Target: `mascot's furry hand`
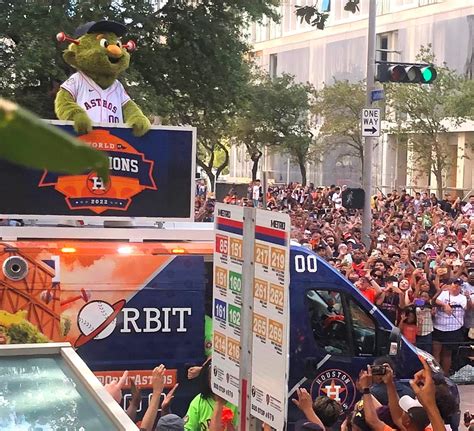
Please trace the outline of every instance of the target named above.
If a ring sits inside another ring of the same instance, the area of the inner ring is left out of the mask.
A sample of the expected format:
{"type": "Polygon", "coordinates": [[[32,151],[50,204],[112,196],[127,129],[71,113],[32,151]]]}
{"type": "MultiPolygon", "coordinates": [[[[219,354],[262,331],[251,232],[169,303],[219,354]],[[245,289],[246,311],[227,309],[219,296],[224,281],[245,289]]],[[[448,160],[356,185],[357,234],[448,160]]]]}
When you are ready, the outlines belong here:
{"type": "Polygon", "coordinates": [[[75,131],[80,135],[85,134],[91,131],[92,129],[92,122],[88,115],[84,112],[79,112],[73,116],[74,125],[73,126],[75,131]]]}
{"type": "Polygon", "coordinates": [[[135,136],[140,137],[147,133],[151,126],[151,124],[147,117],[143,113],[133,100],[129,100],[123,107],[123,111],[125,120],[127,124],[133,128],[133,133],[135,136]]]}
{"type": "Polygon", "coordinates": [[[150,122],[147,117],[142,116],[144,117],[139,117],[129,123],[133,128],[133,134],[138,137],[142,136],[148,132],[151,126],[150,122]]]}

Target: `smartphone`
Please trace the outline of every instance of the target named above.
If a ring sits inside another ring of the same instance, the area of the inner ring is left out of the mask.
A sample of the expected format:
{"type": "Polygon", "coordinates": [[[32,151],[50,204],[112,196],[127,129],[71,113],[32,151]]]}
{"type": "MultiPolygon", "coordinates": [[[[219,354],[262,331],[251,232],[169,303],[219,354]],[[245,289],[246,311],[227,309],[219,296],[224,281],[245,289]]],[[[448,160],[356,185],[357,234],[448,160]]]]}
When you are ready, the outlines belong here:
{"type": "Polygon", "coordinates": [[[383,365],[372,365],[371,367],[370,365],[371,373],[371,374],[377,376],[381,376],[386,374],[386,367],[383,365]]]}

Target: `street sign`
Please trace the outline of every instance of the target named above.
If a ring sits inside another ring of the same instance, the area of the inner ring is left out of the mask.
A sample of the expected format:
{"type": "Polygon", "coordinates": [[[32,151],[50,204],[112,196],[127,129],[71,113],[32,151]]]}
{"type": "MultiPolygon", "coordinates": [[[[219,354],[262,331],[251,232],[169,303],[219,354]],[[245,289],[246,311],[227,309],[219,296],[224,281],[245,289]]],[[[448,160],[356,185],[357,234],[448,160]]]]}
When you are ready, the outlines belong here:
{"type": "Polygon", "coordinates": [[[233,404],[239,406],[239,418],[244,431],[250,429],[255,417],[275,429],[284,429],[287,411],[289,352],[289,291],[290,273],[289,264],[290,220],[288,215],[270,212],[254,208],[246,208],[220,203],[216,205],[213,302],[213,343],[211,385],[214,392],[233,404]]]}
{"type": "Polygon", "coordinates": [[[234,405],[239,405],[239,400],[241,324],[243,252],[243,228],[244,208],[237,206],[216,204],[214,268],[213,303],[213,348],[212,359],[213,371],[211,379],[213,391],[234,405]]]}
{"type": "Polygon", "coordinates": [[[363,137],[380,137],[380,108],[365,108],[362,110],[361,121],[361,128],[363,137]]]}
{"type": "Polygon", "coordinates": [[[289,284],[290,280],[289,265],[290,217],[286,214],[281,214],[258,209],[256,215],[254,258],[255,277],[253,283],[253,326],[252,363],[251,414],[276,430],[281,430],[285,428],[287,408],[287,395],[289,344],[289,284]]]}
{"type": "Polygon", "coordinates": [[[384,90],[382,89],[371,90],[371,98],[372,102],[373,102],[385,99],[384,98],[384,90]]]}

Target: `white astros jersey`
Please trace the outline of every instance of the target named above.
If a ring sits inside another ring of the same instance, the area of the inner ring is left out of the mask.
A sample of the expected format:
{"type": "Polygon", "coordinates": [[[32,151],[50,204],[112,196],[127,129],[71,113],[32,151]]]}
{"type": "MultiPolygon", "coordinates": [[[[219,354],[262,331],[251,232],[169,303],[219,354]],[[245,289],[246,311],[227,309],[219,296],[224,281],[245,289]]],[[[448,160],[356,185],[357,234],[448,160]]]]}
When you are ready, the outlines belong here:
{"type": "Polygon", "coordinates": [[[103,89],[90,78],[81,72],[77,72],[62,84],[60,87],[69,92],[79,106],[85,110],[91,120],[98,123],[123,123],[122,106],[131,99],[126,92],[122,84],[117,79],[108,89],[103,89]]]}

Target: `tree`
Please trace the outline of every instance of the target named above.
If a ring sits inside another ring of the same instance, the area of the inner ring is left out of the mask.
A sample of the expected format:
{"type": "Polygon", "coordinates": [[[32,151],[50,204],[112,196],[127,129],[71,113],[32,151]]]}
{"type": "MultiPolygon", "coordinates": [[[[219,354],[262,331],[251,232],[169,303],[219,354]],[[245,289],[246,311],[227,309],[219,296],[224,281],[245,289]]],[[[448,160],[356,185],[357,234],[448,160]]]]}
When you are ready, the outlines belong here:
{"type": "Polygon", "coordinates": [[[202,127],[198,127],[199,136],[198,137],[199,144],[197,150],[198,151],[197,164],[205,171],[211,186],[211,191],[215,191],[215,184],[220,175],[228,167],[229,161],[229,148],[227,144],[225,134],[223,131],[223,124],[218,122],[217,124],[209,121],[208,123],[202,125],[202,127]]]}
{"type": "Polygon", "coordinates": [[[284,117],[279,121],[280,127],[280,132],[283,136],[280,146],[276,151],[281,148],[282,152],[288,155],[291,161],[298,165],[301,174],[303,187],[307,182],[307,178],[306,165],[310,159],[309,155],[315,142],[312,130],[313,123],[311,111],[313,107],[315,92],[314,88],[309,84],[294,83],[294,79],[290,77],[287,84],[280,91],[280,99],[286,108],[284,117]]]}
{"type": "Polygon", "coordinates": [[[315,105],[314,113],[321,117],[322,124],[319,131],[322,153],[329,151],[336,146],[345,146],[349,147],[351,151],[351,155],[358,157],[363,167],[364,151],[364,143],[361,133],[361,125],[360,116],[366,102],[365,83],[361,82],[355,83],[351,83],[345,80],[341,81],[335,80],[333,84],[324,86],[322,90],[319,91],[315,105]]]}
{"type": "Polygon", "coordinates": [[[256,72],[252,83],[249,87],[246,101],[234,121],[233,136],[236,142],[245,145],[252,163],[252,180],[257,179],[258,165],[266,146],[272,151],[287,153],[300,167],[303,178],[305,178],[305,160],[312,138],[309,123],[311,100],[313,89],[309,84],[297,84],[291,75],[286,74],[272,79],[266,74],[256,72]]]}
{"type": "MultiPolygon", "coordinates": [[[[132,98],[149,114],[163,117],[163,124],[192,125],[199,127],[199,154],[208,154],[209,148],[220,148],[219,143],[208,141],[222,138],[225,134],[229,119],[236,111],[248,80],[248,67],[245,61],[245,54],[249,49],[245,37],[245,29],[251,21],[260,19],[265,15],[273,19],[278,19],[274,9],[278,0],[229,0],[189,2],[180,0],[170,0],[158,11],[149,0],[52,0],[48,2],[32,2],[28,0],[4,0],[0,13],[0,94],[20,103],[43,118],[54,118],[53,100],[58,87],[72,71],[62,59],[61,53],[65,46],[59,46],[54,35],[61,30],[71,35],[77,26],[85,22],[104,18],[126,23],[128,30],[126,37],[136,41],[138,49],[132,54],[131,67],[121,78],[132,98]],[[211,123],[213,130],[207,133],[211,123]]],[[[214,169],[212,156],[199,161],[209,172],[214,169]]]]}
{"type": "MultiPolygon", "coordinates": [[[[443,177],[451,163],[449,148],[443,136],[448,130],[450,125],[457,126],[464,122],[467,116],[472,115],[472,99],[465,101],[464,105],[453,104],[453,100],[464,100],[462,89],[467,87],[468,83],[463,83],[463,78],[446,66],[437,66],[437,79],[430,85],[414,84],[386,84],[387,104],[392,114],[396,116],[396,126],[392,131],[397,134],[408,135],[407,145],[412,155],[412,164],[428,174],[433,173],[436,179],[438,196],[442,196],[443,186],[443,177]]],[[[421,48],[415,61],[431,64],[435,64],[435,58],[429,45],[421,48]]]]}
{"type": "Polygon", "coordinates": [[[461,82],[461,85],[459,91],[453,94],[449,103],[449,109],[452,115],[456,117],[460,117],[474,119],[474,80],[466,79],[461,82]]]}

